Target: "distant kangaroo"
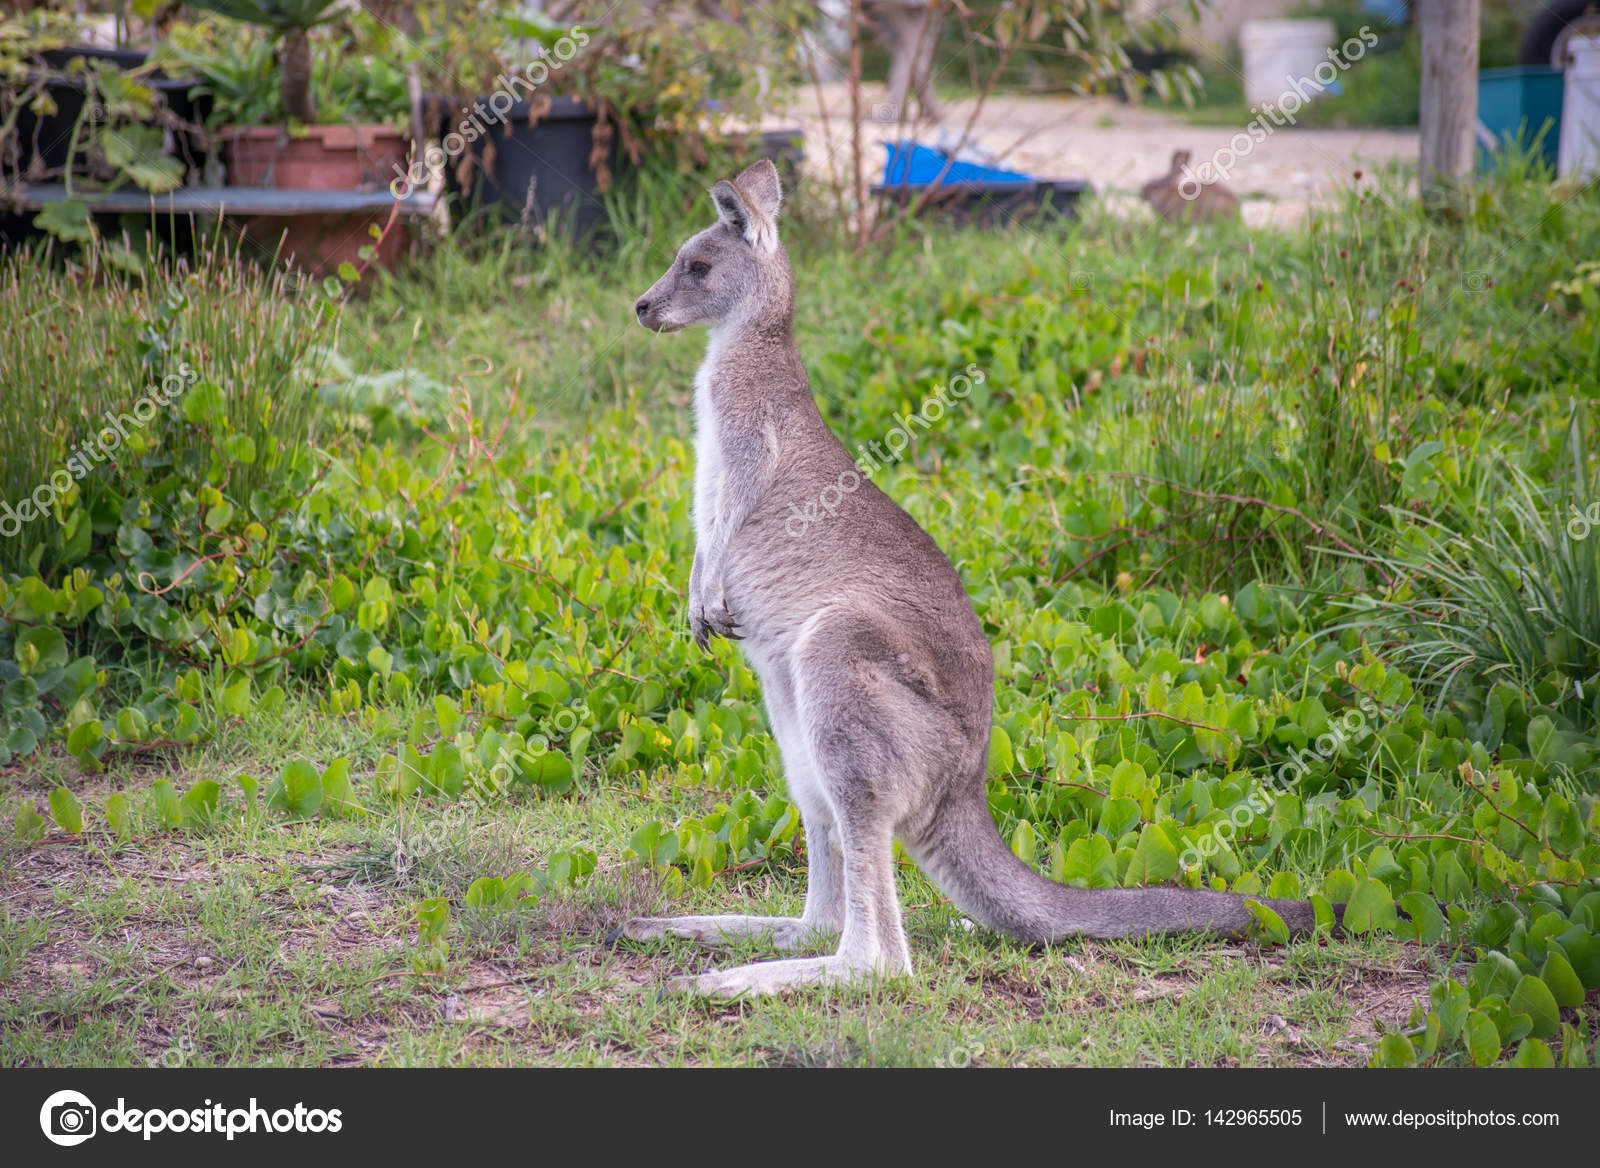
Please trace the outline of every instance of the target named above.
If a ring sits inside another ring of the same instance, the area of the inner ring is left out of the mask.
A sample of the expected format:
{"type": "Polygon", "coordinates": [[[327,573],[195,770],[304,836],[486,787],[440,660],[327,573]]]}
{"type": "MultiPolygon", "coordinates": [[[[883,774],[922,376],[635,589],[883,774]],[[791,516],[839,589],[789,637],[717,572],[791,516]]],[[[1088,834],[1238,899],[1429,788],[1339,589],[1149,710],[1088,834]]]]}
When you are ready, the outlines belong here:
{"type": "MultiPolygon", "coordinates": [[[[682,245],[671,268],[634,305],[639,323],[659,333],[709,325],[708,353],[695,381],[696,455],[693,514],[697,543],[689,581],[689,626],[702,647],[714,636],[738,639],[762,683],[770,724],[781,750],[788,788],[803,817],[810,868],[804,912],[797,918],[731,915],[631,919],[612,935],[640,939],[674,935],[712,945],[729,938],[765,936],[782,951],[838,933],[835,954],[757,963],[702,974],[691,983],[701,993],[727,996],[910,972],[911,962],[896,892],[892,843],[896,839],[961,909],[991,928],[1027,942],[1047,943],[1070,937],[1116,938],[1189,931],[1241,935],[1252,921],[1242,895],[1164,887],[1086,891],[1049,881],[1018,859],[1002,839],[988,809],[985,790],[994,684],[991,649],[958,574],[931,538],[864,475],[827,520],[794,533],[791,517],[858,470],[819,413],[794,342],[794,277],[776,226],[782,194],[776,169],[765,160],[711,189],[719,221],[682,245]]],[[[1308,902],[1267,900],[1292,930],[1309,931],[1315,918],[1308,902]]]]}
{"type": "Polygon", "coordinates": [[[1238,198],[1219,182],[1203,183],[1192,175],[1187,176],[1187,185],[1194,189],[1194,193],[1185,198],[1185,171],[1191,158],[1190,150],[1176,150],[1172,157],[1168,173],[1145,183],[1141,189],[1142,197],[1157,213],[1169,220],[1179,222],[1206,222],[1240,218],[1238,198]]]}

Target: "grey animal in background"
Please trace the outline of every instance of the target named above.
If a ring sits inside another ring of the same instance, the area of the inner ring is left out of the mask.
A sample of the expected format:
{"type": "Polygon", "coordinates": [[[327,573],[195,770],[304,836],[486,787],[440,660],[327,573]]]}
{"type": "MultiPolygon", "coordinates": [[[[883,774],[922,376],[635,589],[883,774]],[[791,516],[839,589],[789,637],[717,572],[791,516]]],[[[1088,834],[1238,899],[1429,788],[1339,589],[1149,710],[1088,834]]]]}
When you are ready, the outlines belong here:
{"type": "MultiPolygon", "coordinates": [[[[634,305],[639,324],[662,334],[697,325],[709,327],[708,350],[695,382],[696,458],[693,517],[697,542],[689,582],[689,620],[694,639],[735,638],[758,675],[791,795],[803,815],[809,872],[804,911],[798,918],[735,915],[633,918],[612,934],[640,940],[674,935],[712,946],[733,938],[762,938],[787,951],[838,935],[835,953],[749,964],[682,979],[680,986],[719,996],[774,992],[791,986],[910,973],[911,960],[895,886],[893,843],[896,839],[957,906],[989,927],[1027,942],[1048,943],[1071,937],[1118,938],[1178,932],[1242,935],[1253,920],[1242,895],[1164,887],[1088,891],[1052,882],[1018,859],[1000,836],[985,799],[994,679],[991,648],[961,580],[948,558],[911,517],[864,476],[819,414],[793,337],[794,277],[779,236],[780,182],[772,162],[763,161],[711,188],[718,222],[684,242],[670,268],[634,305]],[[825,522],[794,529],[791,517],[853,474],[859,480],[825,522]]],[[[1293,931],[1312,929],[1314,912],[1305,901],[1266,900],[1293,931]]]]}
{"type": "Polygon", "coordinates": [[[1240,218],[1239,201],[1236,196],[1219,182],[1203,183],[1193,176],[1193,172],[1185,173],[1191,158],[1190,151],[1181,149],[1174,152],[1168,173],[1146,183],[1141,189],[1142,196],[1158,214],[1173,222],[1209,222],[1240,218]]]}

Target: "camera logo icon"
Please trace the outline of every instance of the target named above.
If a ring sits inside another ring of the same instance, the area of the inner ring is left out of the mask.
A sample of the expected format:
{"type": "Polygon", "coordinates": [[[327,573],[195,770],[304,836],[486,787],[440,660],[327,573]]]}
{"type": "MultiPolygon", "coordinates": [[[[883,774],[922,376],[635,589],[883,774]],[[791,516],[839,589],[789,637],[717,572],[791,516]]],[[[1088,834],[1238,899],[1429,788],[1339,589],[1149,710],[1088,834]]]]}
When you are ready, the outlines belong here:
{"type": "Polygon", "coordinates": [[[61,1146],[75,1146],[94,1136],[97,1130],[97,1109],[86,1096],[76,1091],[65,1090],[56,1092],[47,1098],[40,1111],[40,1123],[45,1136],[52,1142],[61,1146]]]}

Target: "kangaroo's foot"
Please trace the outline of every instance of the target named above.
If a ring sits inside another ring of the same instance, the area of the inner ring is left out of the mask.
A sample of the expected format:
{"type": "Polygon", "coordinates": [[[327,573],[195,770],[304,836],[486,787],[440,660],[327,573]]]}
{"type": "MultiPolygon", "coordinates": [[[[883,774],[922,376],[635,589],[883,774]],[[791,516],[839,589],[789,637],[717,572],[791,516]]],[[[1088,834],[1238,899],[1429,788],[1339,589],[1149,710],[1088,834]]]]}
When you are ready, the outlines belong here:
{"type": "Polygon", "coordinates": [[[721,998],[777,994],[789,989],[816,984],[863,984],[875,978],[909,974],[909,961],[903,969],[882,967],[839,955],[790,959],[749,964],[692,976],[670,979],[667,989],[676,992],[694,992],[702,995],[721,998]]]}
{"type": "Polygon", "coordinates": [[[781,951],[793,950],[812,940],[829,937],[830,931],[807,921],[803,918],[736,915],[673,916],[631,918],[606,939],[611,942],[623,937],[635,940],[647,940],[670,936],[691,940],[706,946],[723,946],[735,941],[747,939],[769,939],[771,946],[781,951]]]}

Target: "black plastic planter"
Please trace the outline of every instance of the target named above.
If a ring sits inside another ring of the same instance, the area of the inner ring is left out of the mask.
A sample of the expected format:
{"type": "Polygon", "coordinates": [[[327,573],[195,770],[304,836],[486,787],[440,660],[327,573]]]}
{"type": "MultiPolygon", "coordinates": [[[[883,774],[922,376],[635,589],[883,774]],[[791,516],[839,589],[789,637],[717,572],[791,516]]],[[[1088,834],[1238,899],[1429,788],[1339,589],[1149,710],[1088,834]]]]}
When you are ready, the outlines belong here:
{"type": "MultiPolygon", "coordinates": [[[[428,137],[440,143],[446,152],[444,195],[461,211],[492,207],[505,222],[534,224],[580,238],[598,228],[607,218],[597,176],[590,164],[597,114],[580,100],[556,96],[534,126],[527,125],[529,103],[521,101],[496,120],[476,112],[473,103],[431,96],[426,103],[425,127],[428,137]],[[462,172],[469,176],[466,187],[460,179],[462,172]]],[[[792,187],[803,158],[798,128],[763,132],[738,153],[771,158],[784,174],[786,187],[792,187]]],[[[615,179],[625,179],[627,165],[617,137],[613,138],[607,164],[615,179]]],[[[487,98],[476,103],[487,109],[487,98]]]]}
{"type": "Polygon", "coordinates": [[[1023,182],[963,182],[942,184],[931,189],[925,185],[874,185],[871,193],[881,200],[906,209],[920,197],[927,195],[920,212],[959,225],[1003,227],[1041,215],[1074,216],[1076,202],[1093,189],[1089,183],[1078,180],[1023,182]]]}
{"type": "Polygon", "coordinates": [[[114,49],[88,45],[69,45],[61,48],[42,50],[39,55],[51,69],[64,69],[75,58],[109,62],[124,70],[136,68],[144,64],[148,55],[141,50],[114,49]]]}
{"type": "MultiPolygon", "coordinates": [[[[494,207],[505,221],[551,226],[554,219],[564,230],[580,236],[592,230],[606,218],[596,173],[590,165],[597,114],[577,99],[556,96],[534,126],[528,126],[529,102],[517,102],[499,119],[476,113],[472,103],[433,97],[428,100],[427,133],[441,142],[445,151],[445,193],[455,204],[469,209],[494,207]],[[465,188],[458,175],[464,168],[471,178],[465,188]]],[[[619,152],[613,141],[610,164],[615,171],[619,152]]]]}
{"type": "MultiPolygon", "coordinates": [[[[85,90],[81,83],[66,80],[50,82],[46,89],[57,110],[40,118],[26,107],[19,111],[15,129],[18,153],[16,160],[18,173],[26,177],[37,165],[54,174],[66,165],[72,130],[82,111],[85,90]]],[[[144,84],[162,94],[170,111],[184,123],[197,127],[202,126],[211,108],[211,96],[194,92],[199,83],[192,79],[172,79],[158,72],[144,79],[144,84]]],[[[123,70],[143,66],[148,56],[142,52],[81,46],[42,51],[43,62],[54,70],[65,69],[74,57],[110,62],[123,70]]],[[[191,176],[202,174],[209,156],[200,133],[181,133],[173,135],[172,154],[184,162],[191,176]]]]}

